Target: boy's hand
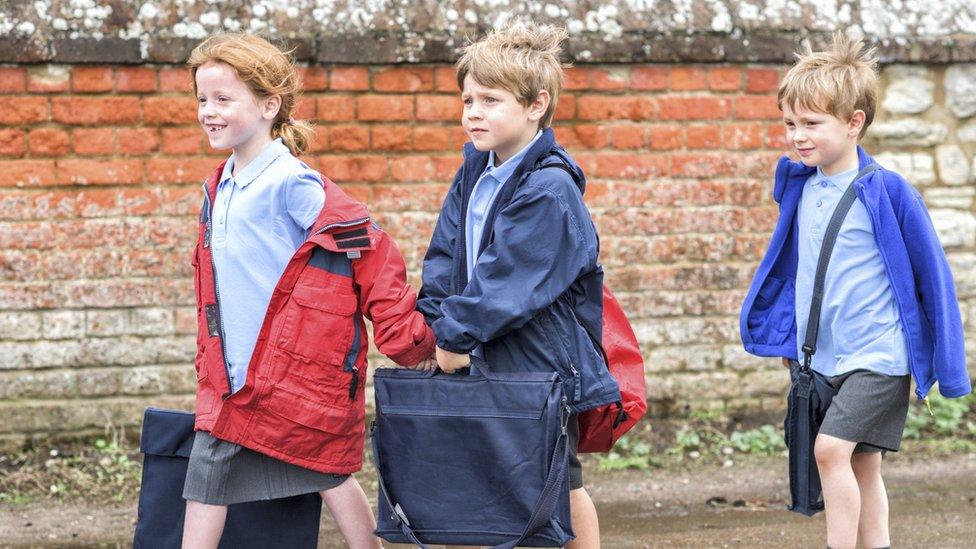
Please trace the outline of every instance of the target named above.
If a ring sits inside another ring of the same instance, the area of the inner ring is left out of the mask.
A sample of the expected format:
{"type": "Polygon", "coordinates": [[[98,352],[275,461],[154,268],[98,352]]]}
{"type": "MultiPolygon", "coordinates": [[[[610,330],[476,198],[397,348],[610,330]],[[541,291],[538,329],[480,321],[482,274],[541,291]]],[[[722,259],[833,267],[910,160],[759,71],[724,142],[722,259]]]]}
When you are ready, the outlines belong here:
{"type": "Polygon", "coordinates": [[[426,358],[419,363],[413,366],[412,368],[418,370],[426,372],[430,372],[437,368],[437,363],[434,354],[426,358]]]}
{"type": "Polygon", "coordinates": [[[458,354],[443,349],[438,346],[435,351],[436,363],[442,370],[448,373],[452,373],[461,368],[470,366],[470,355],[466,354],[458,354]]]}

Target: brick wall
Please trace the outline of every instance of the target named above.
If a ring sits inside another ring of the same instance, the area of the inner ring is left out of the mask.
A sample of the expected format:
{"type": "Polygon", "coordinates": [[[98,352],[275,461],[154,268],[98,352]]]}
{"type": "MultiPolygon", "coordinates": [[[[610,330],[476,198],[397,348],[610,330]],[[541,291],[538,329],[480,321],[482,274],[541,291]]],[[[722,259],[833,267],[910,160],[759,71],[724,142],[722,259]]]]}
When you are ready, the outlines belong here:
{"type": "MultiPolygon", "coordinates": [[[[189,264],[203,179],[224,155],[209,149],[197,123],[186,70],[177,65],[38,65],[0,66],[0,418],[0,442],[13,445],[32,437],[100,429],[107,423],[134,425],[146,405],[192,408],[195,313],[189,264]]],[[[776,218],[770,198],[772,165],[785,149],[784,132],[774,100],[780,64],[583,64],[570,70],[554,123],[556,134],[589,176],[586,198],[599,228],[607,279],[631,317],[646,354],[649,392],[655,413],[703,407],[750,411],[780,406],[787,380],[776,361],[753,359],[739,349],[737,310],[776,218]]],[[[399,241],[415,284],[436,213],[460,159],[459,99],[450,65],[318,65],[302,69],[306,94],[298,116],[316,122],[317,139],[305,160],[370,206],[377,221],[399,241]]],[[[955,68],[915,66],[886,68],[889,103],[879,117],[880,136],[867,141],[890,164],[910,173],[923,187],[955,268],[969,336],[976,334],[976,220],[973,209],[976,127],[952,100],[961,93],[945,90],[976,81],[970,65],[955,68]],[[931,87],[929,105],[918,105],[917,85],[931,87]],[[950,71],[969,71],[950,83],[950,71]]]]}

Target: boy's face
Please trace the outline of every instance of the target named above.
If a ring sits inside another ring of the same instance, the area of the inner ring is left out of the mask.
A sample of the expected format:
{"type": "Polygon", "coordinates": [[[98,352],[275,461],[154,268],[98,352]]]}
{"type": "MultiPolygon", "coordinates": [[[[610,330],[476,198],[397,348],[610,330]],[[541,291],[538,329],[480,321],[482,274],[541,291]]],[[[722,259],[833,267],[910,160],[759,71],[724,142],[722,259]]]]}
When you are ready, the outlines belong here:
{"type": "Polygon", "coordinates": [[[463,81],[462,99],[463,105],[462,126],[476,148],[480,151],[494,151],[499,164],[509,159],[531,141],[538,131],[539,123],[549,103],[549,93],[543,90],[532,104],[527,106],[520,103],[514,94],[504,89],[486,87],[478,84],[469,73],[463,81]]]}
{"type": "Polygon", "coordinates": [[[850,121],[845,121],[833,115],[807,109],[799,105],[784,105],[782,107],[788,142],[792,145],[803,164],[812,167],[819,166],[826,175],[834,175],[857,167],[858,162],[856,148],[860,131],[864,121],[864,112],[859,110],[855,112],[850,121]]]}
{"type": "Polygon", "coordinates": [[[197,88],[198,120],[208,137],[210,146],[215,149],[247,149],[252,145],[270,140],[270,126],[276,115],[278,108],[277,97],[263,99],[256,96],[251,90],[237,75],[236,71],[225,63],[212,61],[204,64],[198,68],[195,77],[197,88]]]}

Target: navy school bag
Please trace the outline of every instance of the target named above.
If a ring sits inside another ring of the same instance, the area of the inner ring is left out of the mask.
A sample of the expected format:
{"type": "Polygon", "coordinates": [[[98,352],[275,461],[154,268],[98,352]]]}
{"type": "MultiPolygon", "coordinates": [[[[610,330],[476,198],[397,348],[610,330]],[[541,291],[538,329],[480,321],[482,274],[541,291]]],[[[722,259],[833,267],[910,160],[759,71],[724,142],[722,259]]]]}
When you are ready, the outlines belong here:
{"type": "Polygon", "coordinates": [[[573,538],[569,501],[567,426],[569,413],[556,372],[493,373],[475,359],[475,375],[432,373],[400,369],[377,369],[374,377],[376,416],[372,430],[373,454],[379,476],[377,535],[390,543],[469,545],[492,545],[502,549],[518,546],[561,546],[573,538]]]}
{"type": "MultiPolygon", "coordinates": [[[[186,501],[182,497],[184,482],[194,435],[194,415],[186,412],[148,408],[144,416],[140,449],[144,456],[142,478],[138,506],[138,515],[133,544],[134,548],[180,549],[181,545],[186,501]]],[[[219,545],[221,549],[240,548],[254,549],[283,547],[315,549],[318,538],[322,501],[317,492],[281,499],[234,504],[229,506],[223,535],[219,545]]]]}

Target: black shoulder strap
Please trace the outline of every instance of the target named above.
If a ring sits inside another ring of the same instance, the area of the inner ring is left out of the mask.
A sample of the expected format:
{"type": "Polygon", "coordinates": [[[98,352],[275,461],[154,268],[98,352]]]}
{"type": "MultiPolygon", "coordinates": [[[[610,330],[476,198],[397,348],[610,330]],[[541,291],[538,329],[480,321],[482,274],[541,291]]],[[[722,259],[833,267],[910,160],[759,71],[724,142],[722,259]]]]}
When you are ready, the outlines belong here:
{"type": "Polygon", "coordinates": [[[828,224],[818,259],[818,263],[814,281],[813,293],[804,342],[802,349],[804,356],[802,368],[808,369],[816,349],[826,273],[832,252],[841,227],[850,209],[857,197],[856,193],[855,182],[881,168],[878,164],[872,163],[859,172],[849,186],[837,205],[828,224]]]}

